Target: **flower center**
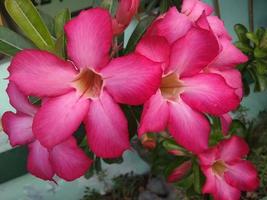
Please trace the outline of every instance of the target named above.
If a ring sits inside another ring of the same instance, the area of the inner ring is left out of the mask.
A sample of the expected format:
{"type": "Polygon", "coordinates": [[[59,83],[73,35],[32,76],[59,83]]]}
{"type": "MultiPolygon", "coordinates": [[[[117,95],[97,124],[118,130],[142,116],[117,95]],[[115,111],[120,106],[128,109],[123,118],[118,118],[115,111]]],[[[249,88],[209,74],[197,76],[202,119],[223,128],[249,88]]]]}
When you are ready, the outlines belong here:
{"type": "Polygon", "coordinates": [[[216,161],[212,166],[212,169],[214,173],[220,176],[222,176],[227,169],[227,167],[224,161],[220,160],[216,161]]]}
{"type": "Polygon", "coordinates": [[[179,79],[177,74],[173,73],[167,76],[162,78],[160,87],[161,93],[164,98],[168,100],[175,101],[179,98],[179,95],[182,91],[182,83],[179,79]]]}
{"type": "Polygon", "coordinates": [[[101,76],[98,74],[90,70],[82,70],[77,77],[73,82],[74,83],[73,85],[79,93],[83,96],[90,98],[94,98],[99,97],[103,85],[103,81],[101,76]]]}

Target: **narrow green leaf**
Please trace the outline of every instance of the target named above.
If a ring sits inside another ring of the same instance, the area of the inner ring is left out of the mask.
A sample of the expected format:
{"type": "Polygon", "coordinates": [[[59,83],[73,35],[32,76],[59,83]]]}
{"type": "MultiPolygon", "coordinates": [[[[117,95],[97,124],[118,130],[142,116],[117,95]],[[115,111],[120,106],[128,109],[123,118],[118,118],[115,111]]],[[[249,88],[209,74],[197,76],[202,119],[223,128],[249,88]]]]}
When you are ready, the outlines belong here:
{"type": "Polygon", "coordinates": [[[14,56],[15,54],[23,49],[28,48],[35,48],[35,47],[32,43],[22,36],[5,27],[0,27],[0,52],[8,56],[14,56]]]}
{"type": "Polygon", "coordinates": [[[44,50],[53,51],[54,47],[54,42],[52,37],[48,29],[42,19],[36,8],[34,6],[30,0],[5,0],[5,6],[9,14],[16,23],[21,29],[28,38],[39,48],[44,50]]]}
{"type": "Polygon", "coordinates": [[[56,40],[56,47],[55,45],[56,53],[57,55],[63,57],[61,58],[66,58],[66,39],[64,31],[64,26],[71,18],[71,14],[69,9],[65,9],[60,12],[60,13],[56,15],[54,20],[55,26],[55,34],[57,39],[56,40]]]}
{"type": "Polygon", "coordinates": [[[128,42],[125,50],[125,54],[126,54],[134,50],[136,45],[143,35],[152,22],[155,18],[154,16],[147,16],[139,22],[131,36],[128,42]]]}
{"type": "Polygon", "coordinates": [[[238,41],[239,42],[235,42],[235,46],[241,50],[243,52],[247,54],[253,51],[253,50],[248,44],[238,41]]]}
{"type": "Polygon", "coordinates": [[[193,162],[193,169],[194,183],[194,187],[195,193],[196,191],[199,195],[201,192],[201,187],[200,174],[200,170],[197,162],[195,162],[197,161],[193,162]]]}
{"type": "Polygon", "coordinates": [[[42,11],[43,10],[38,10],[39,13],[41,17],[48,29],[51,35],[55,38],[55,27],[54,18],[48,14],[42,11]]]}
{"type": "Polygon", "coordinates": [[[263,58],[267,57],[267,50],[266,50],[256,47],[254,50],[254,56],[257,58],[263,58]]]}
{"type": "Polygon", "coordinates": [[[62,34],[64,34],[64,26],[71,18],[71,14],[69,9],[67,8],[66,8],[56,15],[54,20],[55,22],[55,33],[57,38],[61,37],[62,34]]]}
{"type": "Polygon", "coordinates": [[[260,46],[261,48],[266,49],[267,49],[267,30],[265,30],[265,31],[262,37],[261,36],[260,46]]]}
{"type": "Polygon", "coordinates": [[[170,6],[171,8],[171,4],[172,5],[170,0],[161,0],[160,5],[160,11],[161,13],[165,13],[169,8],[170,6]]]}
{"type": "Polygon", "coordinates": [[[115,14],[118,4],[118,1],[116,0],[102,0],[101,4],[100,6],[106,9],[110,12],[112,16],[115,14]]]}

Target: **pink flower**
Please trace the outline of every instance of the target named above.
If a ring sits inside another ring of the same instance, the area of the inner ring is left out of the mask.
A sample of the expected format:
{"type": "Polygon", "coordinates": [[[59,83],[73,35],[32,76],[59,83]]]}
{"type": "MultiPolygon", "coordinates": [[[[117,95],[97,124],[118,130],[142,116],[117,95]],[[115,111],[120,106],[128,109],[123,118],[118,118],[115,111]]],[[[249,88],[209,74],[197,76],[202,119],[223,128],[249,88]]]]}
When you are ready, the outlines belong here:
{"type": "Polygon", "coordinates": [[[12,146],[23,145],[27,144],[29,149],[28,162],[27,167],[29,172],[38,177],[45,180],[53,180],[54,174],[68,181],[70,181],[80,177],[88,170],[92,162],[77,145],[75,139],[72,137],[50,149],[43,147],[35,138],[32,132],[32,124],[34,116],[38,110],[38,107],[34,106],[28,102],[28,100],[26,96],[20,92],[14,83],[10,82],[7,91],[9,95],[11,104],[17,111],[16,113],[10,112],[4,113],[2,120],[3,126],[3,130],[8,134],[10,142],[12,146]]]}
{"type": "Polygon", "coordinates": [[[259,185],[259,180],[257,176],[257,172],[254,166],[250,162],[243,159],[248,153],[249,149],[247,145],[244,140],[234,135],[232,138],[225,140],[221,142],[216,146],[207,150],[199,155],[200,165],[202,170],[206,177],[206,182],[203,188],[203,193],[208,193],[212,194],[215,200],[238,200],[240,197],[240,191],[252,191],[256,189],[259,185]]]}
{"type": "Polygon", "coordinates": [[[138,8],[140,3],[140,0],[120,0],[118,6],[115,16],[116,17],[112,20],[113,32],[114,35],[118,35],[122,33],[127,27],[130,23],[134,15],[138,12],[138,8]]]}
{"type": "Polygon", "coordinates": [[[81,12],[79,16],[69,22],[65,25],[65,29],[67,37],[67,49],[70,60],[65,61],[48,52],[35,50],[23,50],[14,57],[9,68],[10,75],[9,80],[15,82],[21,90],[27,95],[37,96],[43,98],[48,98],[43,103],[41,107],[36,114],[33,121],[33,133],[38,140],[44,147],[51,148],[69,138],[80,125],[82,121],[86,128],[88,143],[92,151],[99,157],[110,158],[121,156],[123,152],[130,148],[128,133],[127,121],[118,103],[136,105],[144,103],[149,97],[155,93],[160,83],[160,78],[162,71],[158,64],[136,53],[111,60],[109,55],[112,42],[112,22],[111,17],[107,10],[97,8],[81,12]]]}
{"type": "Polygon", "coordinates": [[[169,175],[167,179],[169,183],[170,182],[176,182],[182,179],[190,170],[192,166],[192,161],[190,160],[188,161],[186,161],[173,170],[170,175],[169,175]]]}
{"type": "MultiPolygon", "coordinates": [[[[178,143],[194,153],[199,153],[208,147],[208,139],[210,130],[210,126],[208,121],[203,113],[219,116],[224,114],[236,108],[240,104],[240,99],[236,93],[235,88],[230,85],[220,73],[213,73],[206,71],[207,67],[221,54],[221,47],[217,37],[209,26],[207,21],[200,23],[193,23],[186,15],[179,13],[173,6],[164,16],[160,16],[152,25],[148,30],[137,46],[136,51],[154,61],[160,62],[164,71],[161,82],[160,89],[144,104],[144,108],[141,119],[139,131],[139,137],[148,132],[156,132],[163,131],[166,127],[178,143]]],[[[205,17],[205,15],[200,16],[205,17]]]]}

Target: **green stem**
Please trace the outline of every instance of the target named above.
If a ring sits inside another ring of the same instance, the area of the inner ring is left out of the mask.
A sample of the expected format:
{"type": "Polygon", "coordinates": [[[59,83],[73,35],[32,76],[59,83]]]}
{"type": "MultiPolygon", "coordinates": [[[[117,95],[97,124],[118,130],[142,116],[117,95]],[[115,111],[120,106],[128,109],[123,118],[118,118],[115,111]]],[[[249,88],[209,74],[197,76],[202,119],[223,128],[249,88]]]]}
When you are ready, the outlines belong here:
{"type": "Polygon", "coordinates": [[[254,0],[248,0],[248,9],[249,23],[249,28],[251,32],[254,32],[254,0]]]}
{"type": "Polygon", "coordinates": [[[215,10],[216,15],[220,18],[221,18],[220,5],[220,4],[219,0],[213,0],[213,2],[215,10]]]}

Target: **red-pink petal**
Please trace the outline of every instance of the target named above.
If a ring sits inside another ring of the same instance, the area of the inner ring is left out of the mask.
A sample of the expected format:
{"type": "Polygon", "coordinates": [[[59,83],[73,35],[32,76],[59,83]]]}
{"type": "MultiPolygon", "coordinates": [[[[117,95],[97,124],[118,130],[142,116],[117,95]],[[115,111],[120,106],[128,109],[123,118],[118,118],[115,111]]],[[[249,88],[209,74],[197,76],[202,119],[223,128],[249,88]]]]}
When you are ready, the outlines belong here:
{"type": "Polygon", "coordinates": [[[33,141],[34,137],[32,131],[32,125],[33,117],[25,114],[19,113],[15,114],[11,112],[5,112],[3,116],[2,117],[2,124],[4,132],[8,135],[10,142],[11,145],[14,146],[27,144],[33,141]]]}
{"type": "Polygon", "coordinates": [[[241,99],[242,99],[243,95],[243,86],[241,73],[238,70],[234,69],[219,70],[218,68],[213,67],[208,69],[209,72],[218,74],[222,76],[225,80],[227,84],[231,87],[235,89],[235,92],[237,96],[241,99]]]}
{"type": "Polygon", "coordinates": [[[199,154],[198,155],[199,160],[200,164],[201,167],[206,168],[211,167],[215,160],[216,161],[218,158],[218,150],[215,146],[214,148],[210,148],[206,150],[199,154]]]}
{"type": "Polygon", "coordinates": [[[209,67],[217,67],[221,69],[230,68],[230,67],[234,67],[239,64],[244,63],[248,61],[248,57],[242,53],[239,49],[232,44],[231,41],[226,38],[219,38],[219,41],[222,46],[222,50],[218,56],[209,64],[209,67]]]}
{"type": "Polygon", "coordinates": [[[224,22],[216,16],[207,16],[207,19],[211,28],[213,31],[219,38],[224,37],[229,40],[233,39],[232,38],[231,36],[226,29],[224,25],[224,22]]]}
{"type": "Polygon", "coordinates": [[[226,183],[226,181],[221,177],[216,176],[213,172],[211,168],[208,169],[203,171],[206,177],[206,181],[202,189],[203,193],[208,193],[213,195],[214,200],[239,200],[240,198],[240,194],[241,194],[239,190],[233,187],[226,183]]]}
{"type": "Polygon", "coordinates": [[[167,179],[169,183],[170,182],[176,182],[180,180],[188,173],[192,166],[192,161],[190,160],[188,161],[186,161],[173,170],[170,175],[169,175],[167,179]]]}
{"type": "Polygon", "coordinates": [[[17,112],[24,113],[29,115],[33,115],[37,112],[37,108],[31,104],[30,104],[29,100],[26,95],[25,96],[11,80],[7,88],[7,92],[9,97],[10,103],[17,111],[17,112]]]}
{"type": "Polygon", "coordinates": [[[179,11],[175,8],[177,7],[171,7],[165,15],[159,18],[154,22],[152,24],[148,29],[145,35],[146,36],[154,36],[152,35],[162,36],[166,38],[171,45],[174,42],[178,39],[184,36],[190,28],[192,24],[190,20],[184,15],[178,12],[179,11]]]}
{"type": "Polygon", "coordinates": [[[91,68],[98,69],[106,65],[109,59],[109,52],[111,47],[112,41],[112,24],[111,17],[108,11],[100,8],[88,9],[90,10],[83,11],[75,18],[68,22],[65,26],[65,30],[67,37],[67,49],[69,57],[75,63],[78,68],[91,68]]]}
{"type": "Polygon", "coordinates": [[[197,112],[192,109],[186,104],[181,100],[178,102],[169,102],[169,117],[168,128],[171,134],[177,142],[179,144],[191,151],[195,153],[200,153],[208,147],[208,140],[210,129],[209,123],[207,119],[201,114],[197,112]]]}
{"type": "Polygon", "coordinates": [[[214,74],[199,74],[189,78],[184,78],[182,79],[184,86],[184,91],[181,95],[182,99],[188,104],[195,109],[203,112],[215,115],[220,115],[228,112],[234,109],[239,105],[240,101],[239,97],[235,94],[235,90],[227,85],[224,79],[220,75],[214,74]]]}
{"type": "Polygon", "coordinates": [[[88,158],[84,152],[77,146],[75,139],[72,137],[70,138],[64,142],[57,145],[50,151],[50,158],[51,164],[57,176],[58,176],[65,180],[70,181],[74,180],[80,177],[85,174],[88,170],[92,163],[92,160],[88,158]]]}
{"type": "Polygon", "coordinates": [[[28,171],[35,176],[45,180],[52,180],[53,176],[54,176],[54,172],[50,163],[49,157],[49,153],[47,149],[40,144],[38,140],[36,140],[36,141],[28,145],[29,151],[27,167],[28,171]]]}
{"type": "Polygon", "coordinates": [[[17,54],[12,60],[11,64],[9,68],[10,75],[9,80],[13,81],[25,95],[29,96],[29,95],[42,97],[45,96],[54,96],[58,95],[63,94],[71,90],[70,83],[75,77],[76,73],[72,65],[68,62],[62,60],[50,53],[44,51],[34,50],[23,50],[17,54]]]}
{"type": "Polygon", "coordinates": [[[220,154],[220,158],[226,162],[230,162],[241,159],[242,158],[248,154],[249,150],[249,148],[247,144],[244,140],[237,136],[232,136],[231,138],[223,141],[218,145],[219,150],[220,154]]]}
{"type": "Polygon", "coordinates": [[[88,143],[92,151],[98,156],[104,158],[113,158],[121,156],[125,150],[129,149],[130,145],[129,140],[129,136],[128,132],[127,121],[121,109],[118,104],[117,105],[105,90],[99,99],[91,102],[88,114],[85,119],[85,124],[87,135],[88,143]]]}
{"type": "Polygon", "coordinates": [[[74,132],[80,125],[84,117],[88,111],[89,104],[89,100],[81,98],[74,92],[70,92],[66,94],[58,97],[49,99],[44,103],[37,113],[34,119],[33,124],[33,131],[36,137],[40,142],[44,146],[49,148],[54,146],[70,137],[74,132]]]}
{"type": "Polygon", "coordinates": [[[182,6],[182,13],[186,14],[192,21],[196,21],[202,14],[205,10],[205,14],[207,15],[209,15],[213,12],[213,8],[207,4],[201,1],[197,0],[184,0],[182,6]]]}
{"type": "Polygon", "coordinates": [[[167,125],[167,124],[169,117],[169,110],[167,101],[162,98],[160,91],[159,91],[149,99],[144,105],[140,123],[140,126],[138,130],[138,135],[140,138],[144,134],[150,132],[159,132],[164,130],[167,125]]]}
{"type": "Polygon", "coordinates": [[[170,64],[168,71],[175,71],[182,76],[190,76],[195,74],[202,70],[205,67],[218,55],[219,51],[219,45],[217,40],[212,31],[210,31],[199,28],[194,27],[182,38],[176,41],[173,46],[171,51],[170,64]]]}
{"type": "Polygon", "coordinates": [[[259,186],[259,180],[255,166],[253,166],[250,162],[245,160],[241,160],[231,165],[228,165],[228,169],[227,170],[224,174],[225,179],[228,184],[243,191],[252,191],[258,188],[259,186]]]}
{"type": "Polygon", "coordinates": [[[222,132],[224,135],[227,135],[229,129],[232,122],[232,118],[230,114],[229,113],[225,113],[227,114],[224,114],[220,116],[220,120],[221,124],[222,132]]]}
{"type": "Polygon", "coordinates": [[[121,57],[117,58],[111,61],[108,66],[104,68],[101,72],[104,76],[105,86],[108,91],[117,102],[127,104],[136,105],[144,103],[147,100],[154,94],[155,94],[160,84],[162,72],[160,64],[152,61],[136,53],[121,57]]]}
{"type": "Polygon", "coordinates": [[[156,36],[149,36],[141,39],[141,40],[138,44],[135,51],[140,54],[156,62],[162,63],[162,68],[163,70],[167,67],[169,63],[170,53],[170,46],[168,42],[164,37],[156,36]]]}

